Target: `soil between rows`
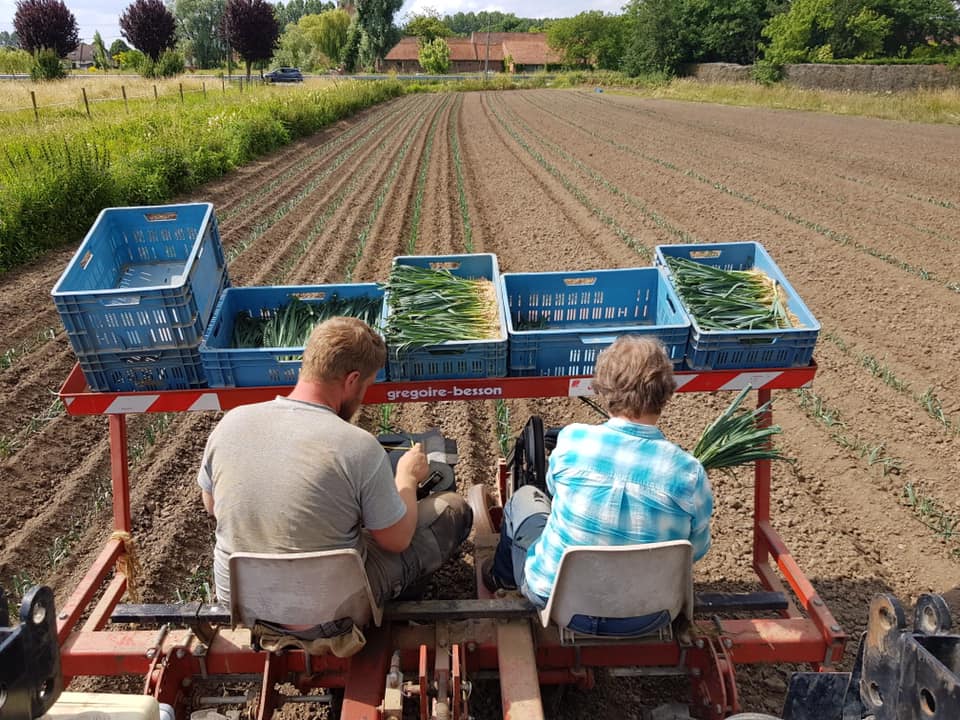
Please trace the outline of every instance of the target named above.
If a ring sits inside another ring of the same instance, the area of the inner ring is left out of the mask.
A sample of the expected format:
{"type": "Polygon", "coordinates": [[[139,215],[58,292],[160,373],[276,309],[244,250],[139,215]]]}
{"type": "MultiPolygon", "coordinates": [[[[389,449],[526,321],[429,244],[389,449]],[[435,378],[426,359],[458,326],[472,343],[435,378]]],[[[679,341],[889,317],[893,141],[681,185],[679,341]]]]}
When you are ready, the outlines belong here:
{"type": "MultiPolygon", "coordinates": [[[[908,605],[921,591],[943,592],[960,605],[960,564],[948,539],[933,533],[901,498],[907,483],[955,516],[960,510],[953,479],[960,468],[957,320],[960,295],[944,285],[960,279],[956,255],[958,182],[941,158],[960,155],[960,137],[944,128],[825,115],[711,106],[572,92],[537,91],[407,97],[373,108],[194,193],[189,199],[215,203],[234,284],[341,282],[349,271],[354,282],[384,279],[393,256],[407,253],[421,168],[428,161],[415,253],[466,252],[452,139],[458,142],[472,251],[496,253],[504,273],[647,265],[642,251],[691,236],[706,242],[748,239],[762,241],[823,326],[814,388],[821,413],[812,413],[809,399],[785,390],[774,394],[783,445],[798,463],[774,470],[774,522],[802,567],[852,639],[864,628],[868,602],[876,592],[893,592],[908,605]],[[934,419],[919,399],[932,388],[951,427],[934,419]],[[887,381],[871,372],[867,357],[888,368],[887,381]],[[896,460],[886,475],[876,457],[896,460]],[[891,372],[906,390],[891,387],[891,372]],[[924,280],[917,267],[937,275],[924,280]]],[[[107,536],[109,459],[105,418],[70,418],[50,410],[54,392],[75,361],[47,294],[71,255],[65,250],[1,278],[0,334],[6,347],[24,348],[0,374],[0,438],[14,440],[0,467],[11,510],[0,521],[0,579],[7,590],[28,579],[52,583],[62,603],[107,536]]],[[[195,594],[209,574],[213,526],[200,509],[193,478],[214,414],[131,417],[131,446],[137,447],[131,498],[148,602],[195,594]]],[[[699,588],[755,588],[750,562],[752,476],[739,472],[713,477],[717,501],[712,551],[695,569],[699,588]]],[[[397,405],[388,420],[412,432],[436,425],[460,443],[460,485],[491,481],[499,452],[494,402],[397,405]]],[[[600,710],[631,718],[641,704],[674,691],[627,679],[603,678],[593,693],[568,693],[556,717],[572,718],[600,710]]],[[[688,448],[730,397],[681,393],[662,420],[667,436],[688,448]]],[[[550,425],[596,421],[595,413],[570,399],[508,401],[511,435],[535,412],[550,425]]],[[[740,688],[745,709],[778,711],[787,668],[742,669],[740,688]]],[[[466,557],[444,568],[428,591],[432,597],[472,597],[472,574],[466,557]]],[[[365,408],[358,422],[374,432],[383,419],[378,408],[365,408]]],[[[479,716],[495,717],[496,688],[487,688],[479,716]]]]}

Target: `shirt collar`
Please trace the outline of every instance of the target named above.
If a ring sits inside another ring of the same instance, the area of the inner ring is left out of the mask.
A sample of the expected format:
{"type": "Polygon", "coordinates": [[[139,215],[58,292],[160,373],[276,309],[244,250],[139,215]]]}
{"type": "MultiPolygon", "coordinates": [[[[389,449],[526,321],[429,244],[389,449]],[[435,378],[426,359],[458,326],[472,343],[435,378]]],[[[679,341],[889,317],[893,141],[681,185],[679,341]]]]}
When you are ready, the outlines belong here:
{"type": "Polygon", "coordinates": [[[611,417],[605,424],[612,429],[621,432],[638,437],[650,439],[663,439],[664,437],[660,429],[654,426],[632,422],[623,418],[615,417],[611,417]]]}
{"type": "Polygon", "coordinates": [[[334,412],[333,408],[325,404],[296,399],[278,395],[275,400],[282,402],[325,410],[332,412],[334,412]]]}

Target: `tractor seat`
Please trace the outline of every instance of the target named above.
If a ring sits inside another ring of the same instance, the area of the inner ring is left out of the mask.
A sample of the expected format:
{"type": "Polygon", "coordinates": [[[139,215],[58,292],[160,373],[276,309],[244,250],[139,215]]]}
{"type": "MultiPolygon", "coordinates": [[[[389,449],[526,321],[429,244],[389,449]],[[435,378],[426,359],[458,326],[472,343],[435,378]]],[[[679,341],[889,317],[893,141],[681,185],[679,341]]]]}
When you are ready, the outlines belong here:
{"type": "Polygon", "coordinates": [[[553,591],[546,605],[539,613],[544,629],[553,623],[559,627],[562,644],[574,644],[579,640],[635,638],[655,635],[663,640],[672,638],[672,624],[679,618],[693,620],[692,546],[689,541],[669,541],[657,543],[619,546],[588,546],[567,548],[561,558],[553,591]]]}
{"type": "Polygon", "coordinates": [[[275,651],[294,646],[316,655],[331,652],[339,657],[346,657],[360,650],[366,642],[361,629],[372,621],[378,627],[382,622],[383,608],[377,605],[367,578],[361,555],[354,548],[304,553],[235,553],[229,557],[231,621],[234,627],[241,626],[251,630],[254,647],[275,651]]]}

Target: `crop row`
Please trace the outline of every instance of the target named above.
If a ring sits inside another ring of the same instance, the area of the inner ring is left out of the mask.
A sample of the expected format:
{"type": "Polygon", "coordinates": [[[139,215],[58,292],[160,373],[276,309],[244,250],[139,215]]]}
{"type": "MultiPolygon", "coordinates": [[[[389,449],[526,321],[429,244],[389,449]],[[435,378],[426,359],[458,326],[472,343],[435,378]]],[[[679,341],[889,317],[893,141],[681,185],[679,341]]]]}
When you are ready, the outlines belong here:
{"type": "MultiPolygon", "coordinates": [[[[632,196],[620,190],[595,170],[589,168],[558,146],[542,137],[536,130],[523,123],[524,133],[519,132],[506,118],[491,107],[491,113],[511,138],[548,172],[559,180],[569,194],[607,224],[623,239],[628,234],[617,219],[606,212],[572,179],[566,175],[533,146],[537,144],[549,147],[565,161],[590,176],[597,185],[629,205],[632,196]]],[[[859,456],[868,467],[879,467],[884,475],[904,472],[900,459],[888,455],[883,441],[871,441],[858,434],[849,431],[847,422],[839,418],[839,411],[829,407],[823,398],[808,390],[797,394],[800,407],[811,419],[817,420],[829,430],[831,438],[839,445],[859,456]]],[[[948,431],[953,430],[949,419],[939,420],[937,398],[928,396],[926,400],[929,414],[940,422],[948,431]]],[[[682,236],[693,237],[681,228],[671,226],[673,233],[682,236]]],[[[866,368],[873,376],[882,378],[882,371],[873,372],[868,363],[862,362],[862,367],[866,368]]],[[[649,251],[628,242],[630,246],[646,257],[649,251]]],[[[924,398],[917,396],[916,400],[924,405],[924,398]]],[[[844,343],[835,332],[830,335],[844,343]]],[[[515,119],[518,125],[523,122],[515,119]]]]}

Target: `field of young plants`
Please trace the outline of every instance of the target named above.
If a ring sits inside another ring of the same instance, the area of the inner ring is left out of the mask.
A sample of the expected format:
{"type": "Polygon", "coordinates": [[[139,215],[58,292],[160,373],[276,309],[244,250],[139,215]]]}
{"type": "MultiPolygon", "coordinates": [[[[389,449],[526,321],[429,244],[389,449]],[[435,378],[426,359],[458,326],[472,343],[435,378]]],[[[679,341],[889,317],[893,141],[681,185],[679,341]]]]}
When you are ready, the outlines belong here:
{"type": "MultiPolygon", "coordinates": [[[[289,284],[385,280],[394,255],[493,251],[505,272],[648,266],[655,244],[755,240],[767,248],[824,328],[815,354],[820,369],[810,390],[775,392],[775,420],[783,426],[782,447],[797,463],[775,467],[773,522],[852,639],[864,628],[869,600],[878,592],[892,592],[909,604],[920,592],[942,592],[960,608],[960,353],[960,187],[952,158],[960,156],[960,137],[955,127],[668,101],[582,91],[528,91],[407,95],[373,107],[181,197],[215,204],[234,285],[289,284]]],[[[0,468],[7,509],[0,517],[0,582],[14,597],[36,580],[52,584],[61,603],[110,533],[109,457],[106,417],[67,418],[55,393],[75,361],[48,293],[74,251],[68,247],[0,276],[0,468]]],[[[132,509],[146,602],[201,596],[210,574],[214,527],[202,509],[194,478],[206,435],[218,418],[211,413],[131,416],[132,509]]],[[[535,412],[550,425],[598,419],[587,407],[570,399],[410,404],[364,408],[359,423],[372,430],[387,426],[417,431],[433,426],[459,441],[461,486],[491,481],[502,444],[535,412]]],[[[750,551],[751,474],[740,471],[713,476],[716,499],[712,551],[695,569],[702,590],[755,590],[750,551]]],[[[603,677],[593,693],[569,692],[557,717],[577,718],[600,709],[612,717],[637,718],[644,698],[668,699],[683,687],[603,677]]],[[[680,393],[662,421],[667,436],[688,448],[732,396],[680,393]]],[[[779,711],[789,668],[765,668],[741,672],[744,709],[779,711]]],[[[433,597],[472,597],[473,571],[465,557],[443,569],[429,590],[433,597]]],[[[496,688],[480,685],[478,716],[496,688]]]]}

